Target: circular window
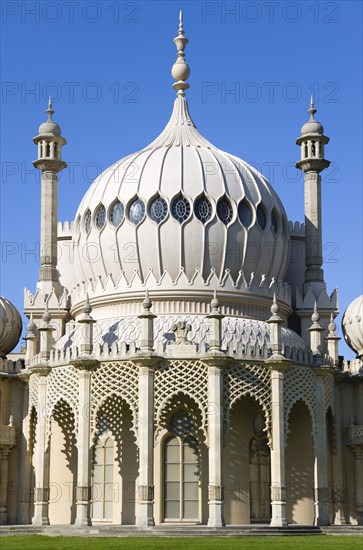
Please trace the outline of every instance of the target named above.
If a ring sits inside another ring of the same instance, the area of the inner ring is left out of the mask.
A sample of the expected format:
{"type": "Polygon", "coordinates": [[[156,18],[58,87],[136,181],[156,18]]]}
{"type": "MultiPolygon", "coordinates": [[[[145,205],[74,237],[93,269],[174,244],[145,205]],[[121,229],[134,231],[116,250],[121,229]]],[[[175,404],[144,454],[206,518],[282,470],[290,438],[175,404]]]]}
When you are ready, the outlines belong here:
{"type": "Polygon", "coordinates": [[[247,228],[251,225],[252,219],[252,213],[251,208],[245,199],[239,204],[238,209],[238,214],[240,221],[245,228],[247,228]]]}
{"type": "Polygon", "coordinates": [[[86,232],[87,234],[90,230],[91,224],[91,212],[88,210],[85,215],[84,220],[84,229],[86,232]]]}
{"type": "Polygon", "coordinates": [[[203,196],[196,200],[194,207],[194,212],[198,220],[200,220],[203,224],[205,223],[211,218],[212,214],[212,206],[209,200],[204,196],[203,196]]]}
{"type": "Polygon", "coordinates": [[[225,197],[223,197],[218,201],[217,206],[217,214],[220,220],[226,225],[231,222],[231,221],[233,217],[233,213],[232,206],[229,200],[225,197]]]}
{"type": "Polygon", "coordinates": [[[104,206],[102,205],[100,205],[96,211],[95,220],[96,227],[100,229],[104,226],[106,218],[106,211],[104,206]]]}
{"type": "Polygon", "coordinates": [[[173,414],[170,420],[169,427],[170,425],[170,431],[175,433],[177,435],[182,436],[187,434],[191,432],[193,427],[193,423],[192,420],[185,410],[180,410],[173,414]]]}
{"type": "Polygon", "coordinates": [[[258,205],[257,210],[257,219],[259,227],[263,230],[266,228],[267,221],[266,219],[266,215],[264,209],[261,205],[258,205]]]}
{"type": "Polygon", "coordinates": [[[158,224],[162,222],[166,217],[168,212],[168,206],[165,200],[159,197],[157,197],[152,203],[150,207],[150,211],[149,211],[151,219],[158,224]]]}
{"type": "Polygon", "coordinates": [[[276,234],[278,229],[278,221],[277,214],[275,209],[273,209],[271,213],[271,225],[274,233],[276,234]]]}
{"type": "Polygon", "coordinates": [[[117,202],[112,206],[110,214],[110,220],[112,224],[116,227],[121,223],[124,217],[124,206],[121,202],[117,202]]]}
{"type": "Polygon", "coordinates": [[[145,206],[144,202],[140,199],[136,199],[131,205],[129,209],[129,220],[136,225],[141,222],[144,217],[145,211],[145,206]]]}
{"type": "Polygon", "coordinates": [[[171,210],[172,212],[173,217],[180,223],[181,223],[188,219],[190,215],[191,210],[189,201],[184,197],[183,196],[179,196],[173,201],[171,210]]]}

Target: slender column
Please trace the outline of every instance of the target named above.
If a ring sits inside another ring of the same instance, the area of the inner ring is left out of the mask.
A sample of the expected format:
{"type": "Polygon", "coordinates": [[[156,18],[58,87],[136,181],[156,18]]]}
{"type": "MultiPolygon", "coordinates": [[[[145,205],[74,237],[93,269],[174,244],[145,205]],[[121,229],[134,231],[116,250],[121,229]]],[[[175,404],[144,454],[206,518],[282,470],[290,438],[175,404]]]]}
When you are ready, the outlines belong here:
{"type": "Polygon", "coordinates": [[[77,440],[78,452],[77,477],[76,498],[76,516],[75,525],[91,525],[90,510],[91,489],[90,478],[90,408],[91,386],[91,373],[87,368],[86,364],[83,369],[80,366],[79,375],[79,397],[78,420],[78,436],[77,440]]]}
{"type": "MultiPolygon", "coordinates": [[[[23,383],[23,397],[22,424],[22,431],[23,437],[18,440],[20,461],[19,478],[19,486],[17,508],[17,519],[19,524],[27,524],[31,523],[30,510],[31,484],[31,470],[32,456],[29,442],[30,430],[29,400],[29,373],[28,369],[24,369],[17,375],[23,383]]],[[[27,350],[29,341],[27,340],[27,350]]]]}
{"type": "Polygon", "coordinates": [[[356,509],[358,525],[363,525],[363,445],[352,446],[355,462],[355,476],[356,498],[356,509]]]}
{"type": "Polygon", "coordinates": [[[208,401],[211,408],[208,421],[209,451],[209,484],[208,489],[209,511],[208,526],[213,527],[220,527],[225,525],[223,510],[224,492],[222,470],[223,427],[223,396],[222,392],[223,382],[223,371],[221,366],[208,365],[208,401]]]}
{"type": "Polygon", "coordinates": [[[335,417],[336,425],[335,423],[336,441],[336,451],[333,455],[333,468],[334,486],[333,491],[334,513],[334,525],[345,525],[346,523],[344,508],[345,500],[345,494],[343,476],[342,448],[341,425],[341,412],[340,391],[341,385],[337,385],[335,388],[335,417]]]}
{"type": "Polygon", "coordinates": [[[8,520],[7,508],[8,490],[8,456],[10,452],[10,448],[0,448],[0,471],[1,475],[0,482],[0,525],[6,525],[8,520]]]}
{"type": "Polygon", "coordinates": [[[154,430],[154,371],[153,366],[147,365],[147,359],[145,356],[143,364],[139,366],[139,426],[138,430],[139,448],[139,463],[138,496],[136,524],[138,527],[154,526],[154,517],[153,513],[154,501],[153,468],[153,456],[154,448],[153,444],[154,430]]]}
{"type": "Polygon", "coordinates": [[[271,365],[272,418],[272,437],[271,460],[271,499],[272,515],[270,525],[274,527],[282,527],[287,526],[286,507],[286,484],[285,461],[285,441],[284,410],[283,388],[284,382],[284,367],[275,366],[271,365]]]}
{"type": "Polygon", "coordinates": [[[47,448],[46,417],[47,393],[47,375],[49,371],[49,367],[38,367],[35,372],[39,375],[38,380],[38,402],[39,404],[36,435],[37,440],[35,454],[35,488],[34,515],[32,521],[33,525],[49,525],[49,452],[47,448]]]}
{"type": "Polygon", "coordinates": [[[325,397],[324,378],[319,373],[316,377],[316,410],[317,414],[316,421],[316,433],[314,467],[314,491],[315,525],[329,525],[328,506],[327,466],[326,445],[326,426],[325,403],[325,397]]]}

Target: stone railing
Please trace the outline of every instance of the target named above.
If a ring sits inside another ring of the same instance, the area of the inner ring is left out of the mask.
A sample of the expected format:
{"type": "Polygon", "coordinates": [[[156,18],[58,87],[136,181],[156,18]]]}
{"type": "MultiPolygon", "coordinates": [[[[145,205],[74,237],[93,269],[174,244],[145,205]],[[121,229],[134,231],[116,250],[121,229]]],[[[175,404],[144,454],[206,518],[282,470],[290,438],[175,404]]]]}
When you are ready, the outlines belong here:
{"type": "MultiPolygon", "coordinates": [[[[107,344],[98,344],[94,346],[92,357],[98,361],[123,360],[128,360],[138,354],[139,350],[135,342],[128,344],[124,342],[120,343],[115,342],[110,346],[107,344]]],[[[157,346],[154,351],[156,355],[167,358],[179,358],[182,353],[187,358],[197,358],[201,359],[208,353],[208,345],[204,343],[199,345],[191,344],[181,346],[164,342],[160,342],[157,346]]],[[[235,344],[232,341],[224,351],[228,357],[238,360],[259,361],[265,361],[271,354],[270,348],[267,345],[235,344]]],[[[81,356],[78,346],[74,346],[63,349],[54,349],[50,352],[50,356],[47,365],[51,367],[56,366],[68,365],[73,360],[81,356]]],[[[292,348],[286,346],[283,351],[283,355],[287,358],[292,360],[294,364],[312,366],[314,363],[313,356],[310,351],[292,348]]],[[[31,361],[29,366],[34,367],[44,363],[40,356],[36,354],[31,361]]]]}
{"type": "Polygon", "coordinates": [[[349,361],[347,360],[343,360],[342,367],[343,365],[343,371],[346,372],[353,374],[360,374],[360,372],[363,376],[363,362],[361,359],[357,358],[349,361]]]}
{"type": "Polygon", "coordinates": [[[348,445],[363,445],[363,425],[352,425],[347,428],[347,432],[346,443],[348,445]]]}
{"type": "Polygon", "coordinates": [[[0,358],[0,373],[13,374],[18,374],[24,367],[24,363],[23,361],[19,359],[16,361],[14,361],[7,359],[0,358]]]}
{"type": "Polygon", "coordinates": [[[11,425],[0,425],[0,447],[5,446],[11,446],[16,445],[16,427],[11,425]]]}

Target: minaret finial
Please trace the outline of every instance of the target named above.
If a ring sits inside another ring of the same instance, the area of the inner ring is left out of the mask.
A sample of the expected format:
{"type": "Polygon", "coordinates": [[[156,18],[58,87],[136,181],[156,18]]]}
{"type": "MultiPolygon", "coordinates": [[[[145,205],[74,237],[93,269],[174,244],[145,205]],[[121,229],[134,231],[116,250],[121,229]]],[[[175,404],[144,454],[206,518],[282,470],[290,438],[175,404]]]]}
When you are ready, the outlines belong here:
{"type": "Polygon", "coordinates": [[[311,95],[310,104],[310,108],[309,106],[308,112],[310,115],[310,121],[314,121],[314,114],[318,111],[315,109],[314,102],[314,97],[315,96],[311,95]]]}
{"type": "Polygon", "coordinates": [[[178,36],[174,38],[174,42],[177,48],[178,52],[177,56],[177,60],[172,68],[172,76],[177,81],[173,84],[173,88],[177,90],[177,95],[182,97],[186,96],[185,95],[184,91],[190,87],[186,81],[190,74],[190,69],[184,58],[185,56],[184,49],[189,40],[185,36],[183,25],[182,10],[180,10],[179,17],[179,23],[178,36]]]}
{"type": "Polygon", "coordinates": [[[52,116],[54,113],[54,109],[53,111],[51,96],[49,96],[48,101],[48,107],[45,112],[48,114],[48,122],[52,121],[52,116]]]}

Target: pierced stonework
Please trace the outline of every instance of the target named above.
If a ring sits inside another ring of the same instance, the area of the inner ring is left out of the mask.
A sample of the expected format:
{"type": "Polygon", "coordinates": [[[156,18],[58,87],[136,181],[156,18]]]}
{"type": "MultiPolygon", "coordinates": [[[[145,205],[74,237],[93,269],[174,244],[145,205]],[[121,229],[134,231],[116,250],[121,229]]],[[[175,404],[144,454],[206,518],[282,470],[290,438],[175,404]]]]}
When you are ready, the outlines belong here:
{"type": "MultiPolygon", "coordinates": [[[[200,361],[175,360],[163,364],[155,370],[155,424],[159,431],[161,427],[167,428],[169,415],[179,406],[184,405],[190,402],[190,408],[194,409],[193,403],[197,406],[200,416],[199,424],[206,438],[207,432],[208,406],[208,397],[206,389],[208,386],[208,367],[200,361]]],[[[190,415],[191,412],[188,407],[187,411],[190,415]]]]}
{"type": "Polygon", "coordinates": [[[289,368],[284,375],[284,411],[285,433],[285,444],[286,444],[289,431],[289,418],[290,412],[295,403],[300,400],[306,404],[310,412],[313,431],[314,448],[316,449],[316,421],[315,423],[316,413],[315,384],[315,377],[310,368],[307,368],[294,366],[289,368]]]}
{"type": "Polygon", "coordinates": [[[269,368],[259,365],[240,364],[224,370],[224,426],[226,431],[229,427],[230,415],[232,409],[234,405],[241,397],[248,396],[255,398],[262,407],[265,415],[266,429],[269,440],[271,443],[271,395],[270,372],[269,368]]]}
{"type": "Polygon", "coordinates": [[[104,363],[97,368],[92,374],[91,393],[91,410],[90,414],[91,420],[91,433],[96,434],[97,411],[102,408],[103,404],[110,395],[110,388],[112,388],[112,393],[118,396],[128,404],[131,410],[133,424],[132,429],[137,437],[138,407],[138,383],[139,371],[137,366],[129,361],[121,363],[116,362],[104,363]]]}
{"type": "Polygon", "coordinates": [[[78,405],[79,379],[77,370],[72,366],[65,366],[63,367],[52,368],[47,378],[48,382],[47,389],[47,412],[46,416],[47,420],[47,434],[50,435],[50,425],[54,407],[62,399],[67,403],[73,412],[74,420],[74,432],[76,439],[78,432],[78,405]]]}

